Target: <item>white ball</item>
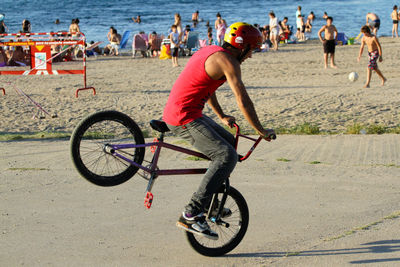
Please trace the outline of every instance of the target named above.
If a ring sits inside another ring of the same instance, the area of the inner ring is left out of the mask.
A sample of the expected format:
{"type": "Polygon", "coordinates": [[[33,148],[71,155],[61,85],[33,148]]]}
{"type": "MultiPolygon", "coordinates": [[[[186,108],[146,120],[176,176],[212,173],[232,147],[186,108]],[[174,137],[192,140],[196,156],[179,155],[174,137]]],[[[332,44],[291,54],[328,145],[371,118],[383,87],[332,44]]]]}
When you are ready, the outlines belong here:
{"type": "Polygon", "coordinates": [[[348,77],[349,80],[353,82],[357,81],[358,78],[358,74],[355,72],[351,72],[348,77]]]}

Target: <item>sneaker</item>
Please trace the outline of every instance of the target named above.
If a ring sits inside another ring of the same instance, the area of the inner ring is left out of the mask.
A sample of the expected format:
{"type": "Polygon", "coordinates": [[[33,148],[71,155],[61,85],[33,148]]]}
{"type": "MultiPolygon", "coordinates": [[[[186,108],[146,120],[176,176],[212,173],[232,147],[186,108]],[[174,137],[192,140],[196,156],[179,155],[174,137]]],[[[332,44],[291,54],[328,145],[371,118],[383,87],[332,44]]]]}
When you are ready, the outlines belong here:
{"type": "Polygon", "coordinates": [[[187,214],[183,212],[176,224],[176,226],[192,233],[200,235],[211,239],[216,240],[218,239],[218,234],[210,229],[210,228],[206,221],[205,217],[203,213],[196,215],[187,214]]]}

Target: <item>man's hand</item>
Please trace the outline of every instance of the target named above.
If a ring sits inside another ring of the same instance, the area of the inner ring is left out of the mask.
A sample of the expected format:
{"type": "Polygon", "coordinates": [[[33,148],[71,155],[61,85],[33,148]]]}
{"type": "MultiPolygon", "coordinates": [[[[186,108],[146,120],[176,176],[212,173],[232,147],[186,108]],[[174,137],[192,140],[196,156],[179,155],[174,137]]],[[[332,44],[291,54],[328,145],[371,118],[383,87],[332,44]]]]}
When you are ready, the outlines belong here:
{"type": "Polygon", "coordinates": [[[271,141],[271,140],[276,138],[276,136],[275,131],[272,129],[264,129],[262,133],[263,134],[259,134],[267,141],[271,141]],[[274,136],[275,138],[273,138],[274,136]]]}
{"type": "Polygon", "coordinates": [[[227,115],[224,115],[221,119],[222,123],[227,126],[231,128],[233,127],[233,123],[236,121],[235,118],[235,117],[227,115]]]}

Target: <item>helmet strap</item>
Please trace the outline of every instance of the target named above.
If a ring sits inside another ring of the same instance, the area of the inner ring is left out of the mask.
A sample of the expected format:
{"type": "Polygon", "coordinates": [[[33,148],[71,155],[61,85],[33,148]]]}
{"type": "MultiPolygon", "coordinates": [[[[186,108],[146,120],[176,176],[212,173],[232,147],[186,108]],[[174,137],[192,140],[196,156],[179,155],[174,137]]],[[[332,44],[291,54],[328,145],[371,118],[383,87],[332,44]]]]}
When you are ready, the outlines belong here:
{"type": "Polygon", "coordinates": [[[242,62],[242,60],[247,54],[251,49],[249,44],[248,46],[247,44],[247,47],[241,51],[241,52],[237,58],[239,61],[240,62],[242,62]]]}

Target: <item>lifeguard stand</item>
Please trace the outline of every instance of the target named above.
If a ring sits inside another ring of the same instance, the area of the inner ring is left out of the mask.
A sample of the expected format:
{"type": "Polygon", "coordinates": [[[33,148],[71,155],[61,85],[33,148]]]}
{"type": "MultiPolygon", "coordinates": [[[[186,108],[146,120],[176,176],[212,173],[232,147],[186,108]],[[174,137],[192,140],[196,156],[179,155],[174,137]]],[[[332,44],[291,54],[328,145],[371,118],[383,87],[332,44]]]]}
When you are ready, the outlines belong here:
{"type": "MultiPolygon", "coordinates": [[[[86,40],[84,33],[54,32],[49,32],[47,33],[22,33],[0,34],[0,47],[11,47],[11,49],[21,46],[29,53],[30,59],[26,66],[21,65],[23,69],[13,70],[0,70],[0,75],[51,75],[74,74],[78,74],[83,75],[84,83],[84,87],[75,90],[75,96],[78,97],[78,92],[84,90],[92,90],[94,96],[96,93],[95,87],[87,87],[86,70],[86,52],[85,48],[86,40]],[[82,67],[81,69],[63,69],[57,70],[53,69],[53,60],[57,58],[61,61],[73,60],[67,57],[68,51],[76,49],[80,49],[82,53],[82,67]]],[[[5,94],[5,88],[0,88],[4,96],[5,94]]]]}

